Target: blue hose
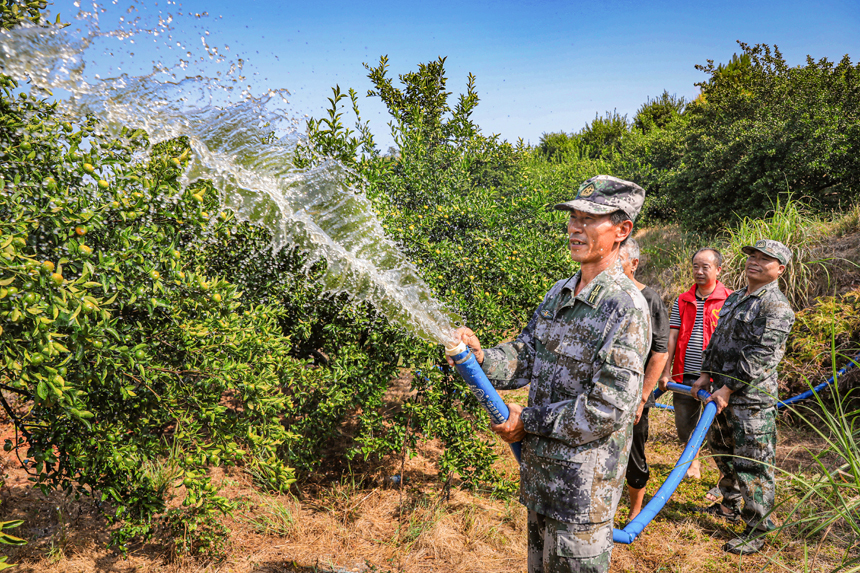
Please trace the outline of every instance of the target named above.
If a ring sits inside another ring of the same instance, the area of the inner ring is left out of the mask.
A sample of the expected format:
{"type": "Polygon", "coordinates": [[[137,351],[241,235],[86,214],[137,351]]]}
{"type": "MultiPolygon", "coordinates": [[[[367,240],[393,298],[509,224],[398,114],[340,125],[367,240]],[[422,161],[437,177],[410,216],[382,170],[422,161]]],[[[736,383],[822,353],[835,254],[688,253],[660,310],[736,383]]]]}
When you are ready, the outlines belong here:
{"type": "MultiPolygon", "coordinates": [[[[613,529],[613,541],[617,543],[628,544],[632,543],[665,505],[668,499],[677,488],[686,473],[688,467],[699,451],[709,428],[716,414],[716,405],[708,402],[689,440],[685,449],[674,468],[656,493],[637,516],[621,530],[613,529]]],[[[669,390],[690,394],[691,387],[673,383],[668,383],[669,390]]],[[[698,398],[703,401],[709,398],[710,394],[702,390],[698,394],[698,398]]]]}
{"type": "Polygon", "coordinates": [[[837,379],[844,374],[847,370],[853,366],[857,366],[860,359],[860,354],[858,354],[844,367],[837,372],[836,375],[830,378],[825,382],[820,384],[812,389],[806,391],[798,395],[783,401],[778,402],[777,408],[780,409],[810,397],[822,390],[833,383],[835,378],[837,379]]]}
{"type": "MultiPolygon", "coordinates": [[[[672,471],[655,494],[638,515],[623,528],[613,530],[613,542],[630,545],[662,509],[685,476],[688,467],[698,453],[716,414],[716,405],[712,402],[706,404],[701,416],[681,456],[672,471]]],[[[468,384],[474,395],[487,411],[494,423],[499,424],[507,420],[510,412],[504,402],[492,386],[471,351],[462,344],[463,349],[459,348],[448,352],[453,359],[457,370],[468,384]]],[[[831,384],[851,367],[860,365],[860,353],[855,358],[828,380],[812,389],[787,400],[778,402],[777,407],[782,408],[808,398],[831,384]]],[[[669,390],[690,395],[692,388],[682,384],[668,383],[669,390]]],[[[517,461],[521,462],[521,442],[509,444],[517,461]]],[[[711,396],[707,391],[699,390],[697,397],[704,402],[711,396]]],[[[655,404],[657,408],[674,409],[669,405],[655,404]]],[[[665,393],[658,389],[654,391],[655,399],[665,393]]]]}
{"type": "MultiPolygon", "coordinates": [[[[489,414],[494,424],[504,423],[509,418],[509,409],[493,387],[470,349],[462,343],[453,349],[445,351],[453,359],[456,369],[468,384],[473,394],[489,414]]],[[[509,444],[517,462],[521,462],[521,442],[509,444]]]]}

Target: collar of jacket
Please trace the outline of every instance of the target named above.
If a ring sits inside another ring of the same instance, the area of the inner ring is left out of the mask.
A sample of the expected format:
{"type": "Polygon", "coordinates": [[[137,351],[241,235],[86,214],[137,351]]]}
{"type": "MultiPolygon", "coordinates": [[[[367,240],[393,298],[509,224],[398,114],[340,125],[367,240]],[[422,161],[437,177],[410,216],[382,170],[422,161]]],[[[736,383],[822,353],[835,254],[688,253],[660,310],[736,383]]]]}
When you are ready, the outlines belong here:
{"type": "Polygon", "coordinates": [[[779,289],[778,285],[779,279],[777,279],[760,287],[760,288],[751,294],[748,290],[749,286],[748,285],[739,290],[741,293],[739,303],[745,300],[750,297],[755,297],[760,298],[766,293],[775,289],[779,289]]]}
{"type": "MultiPolygon", "coordinates": [[[[710,301],[725,300],[729,294],[725,286],[719,281],[717,281],[715,289],[706,299],[710,301]]],[[[679,296],[680,300],[695,304],[696,298],[695,292],[697,288],[697,284],[694,284],[690,289],[679,296]]]]}
{"type": "MultiPolygon", "coordinates": [[[[595,308],[599,306],[602,300],[608,291],[610,285],[625,276],[619,261],[614,265],[606,269],[600,273],[574,297],[570,296],[567,302],[562,306],[571,306],[574,300],[578,300],[595,308]]],[[[572,295],[575,287],[581,279],[581,270],[574,275],[573,280],[567,283],[562,290],[567,291],[572,295]]]]}

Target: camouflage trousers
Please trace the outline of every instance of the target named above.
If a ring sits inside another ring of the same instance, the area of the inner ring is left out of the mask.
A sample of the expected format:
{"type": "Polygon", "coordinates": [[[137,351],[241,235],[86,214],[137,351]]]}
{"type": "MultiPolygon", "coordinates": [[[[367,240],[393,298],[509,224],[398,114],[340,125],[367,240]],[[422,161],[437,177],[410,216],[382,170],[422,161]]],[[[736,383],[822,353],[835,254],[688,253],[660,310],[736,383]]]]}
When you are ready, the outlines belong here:
{"type": "Polygon", "coordinates": [[[710,430],[708,442],[722,476],[719,485],[723,498],[723,504],[728,507],[740,508],[742,499],[744,503],[741,515],[747,524],[759,530],[770,531],[775,527],[769,516],[774,506],[775,496],[774,464],[776,444],[776,407],[752,408],[737,406],[729,406],[722,413],[717,415],[710,430]]]}
{"type": "Polygon", "coordinates": [[[560,522],[533,511],[528,510],[528,573],[608,573],[613,545],[612,536],[612,521],[596,524],[573,524],[560,522]]]}

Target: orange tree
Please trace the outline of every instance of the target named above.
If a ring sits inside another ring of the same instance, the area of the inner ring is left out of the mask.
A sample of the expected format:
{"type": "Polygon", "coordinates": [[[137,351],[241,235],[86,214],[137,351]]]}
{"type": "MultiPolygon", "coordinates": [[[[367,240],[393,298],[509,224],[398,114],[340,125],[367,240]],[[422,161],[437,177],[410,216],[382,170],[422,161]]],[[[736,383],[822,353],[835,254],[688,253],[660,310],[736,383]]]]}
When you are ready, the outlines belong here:
{"type": "MultiPolygon", "coordinates": [[[[14,424],[15,438],[5,442],[5,449],[15,451],[37,487],[98,497],[111,520],[121,525],[113,530],[112,542],[124,548],[131,538],[151,536],[161,527],[171,532],[182,550],[217,549],[220,533],[215,516],[234,507],[211,483],[206,467],[224,464],[245,464],[266,487],[285,490],[295,478],[282,456],[296,438],[280,420],[291,399],[282,389],[310,376],[303,362],[289,356],[290,342],[280,327],[284,312],[272,306],[243,303],[238,286],[210,273],[198,256],[204,245],[230,235],[234,223],[228,213],[219,212],[217,197],[204,185],[183,189],[176,179],[186,159],[171,143],[154,148],[146,163],[133,161],[134,153],[149,146],[145,132],[124,130],[115,136],[101,133],[95,119],[68,122],[56,113],[55,104],[21,92],[15,79],[0,74],[0,391],[0,404],[14,424]]],[[[3,4],[4,24],[11,8],[3,4]]]]}
{"type": "MultiPolygon", "coordinates": [[[[387,156],[379,152],[369,128],[358,116],[357,93],[334,88],[326,118],[309,120],[307,141],[296,150],[296,164],[308,166],[327,156],[339,159],[355,172],[353,181],[371,200],[387,234],[397,241],[439,299],[452,306],[489,346],[511,336],[524,326],[552,283],[573,273],[566,249],[564,216],[550,209],[556,201],[570,198],[570,187],[558,184],[546,185],[529,174],[529,151],[520,143],[515,146],[483,133],[470,117],[479,101],[474,76],[469,76],[465,92],[452,103],[442,58],[419,66],[417,71],[400,75],[401,88],[388,74],[388,61],[384,56],[376,67],[366,66],[372,86],[367,95],[380,98],[389,110],[395,146],[387,156]],[[342,108],[349,102],[357,117],[355,129],[345,127],[342,108]]],[[[421,343],[403,333],[395,346],[408,364],[421,371],[413,379],[414,396],[407,400],[402,412],[383,416],[376,410],[362,411],[366,430],[357,437],[357,447],[364,453],[391,451],[424,438],[436,438],[444,445],[439,474],[448,484],[456,474],[467,487],[482,486],[504,495],[515,485],[493,470],[494,455],[484,432],[487,418],[461,379],[442,360],[441,347],[421,343]]]]}

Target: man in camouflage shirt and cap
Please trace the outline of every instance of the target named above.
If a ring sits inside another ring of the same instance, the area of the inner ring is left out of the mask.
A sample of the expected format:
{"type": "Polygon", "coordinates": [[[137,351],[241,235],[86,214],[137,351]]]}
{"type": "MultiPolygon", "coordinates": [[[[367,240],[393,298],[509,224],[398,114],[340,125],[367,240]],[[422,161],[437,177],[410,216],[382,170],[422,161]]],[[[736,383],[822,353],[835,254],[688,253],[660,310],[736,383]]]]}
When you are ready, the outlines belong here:
{"type": "Polygon", "coordinates": [[[710,401],[716,402],[718,414],[709,432],[709,444],[722,475],[719,485],[724,501],[705,508],[705,512],[735,521],[743,518],[747,525],[743,535],[726,543],[724,550],[738,554],[751,554],[759,551],[764,543],[762,535],[775,527],[769,516],[774,506],[775,494],[774,468],[776,439],[777,367],[784,354],[786,341],[795,317],[788,301],[779,288],[778,279],[791,260],[791,251],[777,240],[758,240],[754,246],[746,246],[741,250],[748,255],[745,268],[748,286],[732,293],[723,304],[717,326],[703,355],[702,374],[693,385],[692,395],[696,396],[699,389],[713,389],[710,401]]]}
{"type": "Polygon", "coordinates": [[[528,509],[528,569],[530,573],[608,572],[612,546],[613,519],[623,488],[635,414],[640,400],[645,360],[651,339],[648,305],[639,290],[623,272],[618,260],[619,247],[630,234],[646,194],[639,185],[608,176],[595,176],[582,184],[575,199],[555,206],[570,213],[568,229],[571,258],[582,266],[575,276],[555,283],[517,340],[483,351],[475,334],[467,328],[460,328],[457,337],[470,346],[488,377],[498,389],[514,389],[530,384],[528,408],[509,403],[510,416],[506,423],[491,427],[507,442],[522,441],[520,500],[528,509]]]}

